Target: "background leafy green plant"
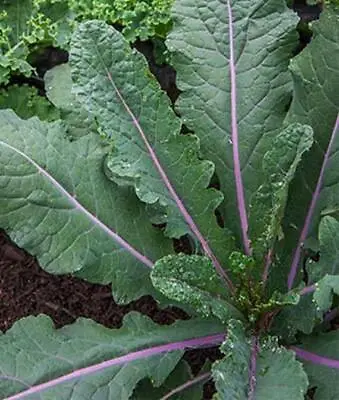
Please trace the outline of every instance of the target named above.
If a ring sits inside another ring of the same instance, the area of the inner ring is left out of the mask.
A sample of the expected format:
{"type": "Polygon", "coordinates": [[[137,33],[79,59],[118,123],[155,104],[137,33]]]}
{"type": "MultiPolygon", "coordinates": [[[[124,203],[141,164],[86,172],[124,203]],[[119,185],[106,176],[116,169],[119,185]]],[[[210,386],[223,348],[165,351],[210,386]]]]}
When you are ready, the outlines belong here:
{"type": "Polygon", "coordinates": [[[72,0],[0,0],[0,85],[8,83],[11,74],[22,74],[29,77],[35,71],[31,64],[34,59],[34,52],[48,46],[52,46],[64,49],[68,49],[71,34],[77,23],[89,19],[99,19],[111,24],[118,24],[122,26],[122,32],[129,41],[133,42],[138,38],[145,40],[152,37],[164,38],[170,27],[170,10],[173,0],[146,0],[142,1],[128,0],[116,0],[112,1],[100,0],[87,0],[79,2],[72,0]]]}
{"type": "Polygon", "coordinates": [[[12,85],[5,89],[0,89],[0,109],[4,109],[9,108],[15,111],[17,115],[24,119],[30,118],[34,116],[38,116],[42,120],[52,121],[60,118],[60,111],[47,100],[45,96],[39,95],[38,91],[35,87],[31,87],[27,85],[12,85]]]}
{"type": "Polygon", "coordinates": [[[74,0],[68,0],[69,7],[75,12],[78,20],[95,19],[99,19],[111,23],[117,23],[123,26],[122,32],[126,39],[133,42],[138,38],[145,40],[154,36],[165,38],[170,26],[170,9],[174,0],[143,0],[139,1],[131,0],[86,0],[81,2],[74,0]]]}
{"type": "Polygon", "coordinates": [[[7,84],[12,73],[29,76],[35,71],[29,61],[29,56],[41,47],[52,46],[63,48],[67,48],[74,24],[74,17],[64,0],[1,0],[0,5],[0,84],[7,84]]]}

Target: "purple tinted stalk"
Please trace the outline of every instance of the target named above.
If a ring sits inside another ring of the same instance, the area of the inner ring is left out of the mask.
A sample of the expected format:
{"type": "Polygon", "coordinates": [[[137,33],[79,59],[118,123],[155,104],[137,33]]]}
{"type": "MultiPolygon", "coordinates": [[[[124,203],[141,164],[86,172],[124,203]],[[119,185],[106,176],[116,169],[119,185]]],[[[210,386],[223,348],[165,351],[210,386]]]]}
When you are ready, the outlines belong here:
{"type": "Polygon", "coordinates": [[[309,285],[311,286],[307,286],[302,289],[301,290],[299,293],[301,295],[303,295],[314,292],[316,289],[316,285],[309,285]]]}
{"type": "Polygon", "coordinates": [[[72,206],[77,210],[85,214],[92,223],[97,226],[105,232],[109,236],[120,246],[125,249],[133,256],[148,267],[153,267],[153,262],[147,258],[147,257],[140,253],[121,237],[102,222],[98,218],[92,214],[80,204],[80,202],[76,199],[76,195],[72,195],[65,190],[46,170],[41,167],[37,163],[24,153],[18,149],[0,140],[0,145],[4,146],[15,152],[24,158],[37,169],[40,174],[47,178],[48,181],[52,183],[59,192],[64,196],[65,196],[72,206]]]}
{"type": "Polygon", "coordinates": [[[234,171],[236,190],[238,209],[240,221],[244,251],[246,255],[251,255],[250,242],[248,236],[248,222],[245,202],[244,189],[242,180],[239,150],[239,144],[237,120],[237,103],[236,80],[236,69],[234,57],[233,27],[232,11],[230,1],[230,0],[227,1],[229,25],[229,45],[230,49],[229,56],[230,81],[231,85],[231,119],[232,133],[233,155],[234,171]]]}
{"type": "Polygon", "coordinates": [[[253,336],[252,339],[251,350],[251,354],[249,372],[249,384],[248,395],[247,399],[250,400],[255,400],[256,375],[257,357],[260,349],[259,348],[259,337],[257,336],[253,336]]]}
{"type": "Polygon", "coordinates": [[[339,360],[333,359],[318,355],[295,346],[289,346],[289,348],[295,352],[298,358],[299,358],[312,363],[321,365],[326,366],[330,368],[334,368],[339,369],[339,360]]]}
{"type": "Polygon", "coordinates": [[[224,341],[225,337],[225,333],[221,333],[208,336],[161,345],[146,349],[130,353],[126,355],[109,360],[87,367],[79,369],[71,373],[41,384],[31,387],[31,388],[10,397],[4,400],[16,400],[23,399],[33,394],[40,393],[45,390],[53,388],[58,385],[68,382],[74,379],[83,378],[88,375],[93,374],[113,366],[121,365],[141,359],[176,350],[184,350],[188,348],[195,348],[218,345],[224,341]]]}
{"type": "Polygon", "coordinates": [[[270,249],[266,255],[265,260],[265,264],[263,273],[262,278],[263,283],[265,284],[267,280],[269,271],[269,267],[270,267],[272,261],[273,249],[270,249]]]}
{"type": "Polygon", "coordinates": [[[179,197],[173,187],[161,165],[159,160],[147,138],[139,122],[119,91],[113,80],[111,73],[106,69],[107,76],[120,101],[131,118],[134,125],[138,131],[144,143],[153,163],[166,187],[176,204],[179,210],[192,232],[200,242],[205,253],[212,261],[215,268],[218,273],[228,286],[233,293],[235,290],[232,282],[213,253],[207,242],[201,233],[190,215],[186,209],[183,202],[179,197]]]}
{"type": "Polygon", "coordinates": [[[304,223],[300,236],[297,247],[294,254],[287,282],[288,290],[292,289],[300,259],[303,244],[306,239],[311,222],[314,211],[320,192],[322,184],[324,174],[328,161],[332,145],[333,145],[339,126],[339,113],[336,120],[336,121],[330,140],[327,150],[324,157],[323,162],[314,193],[313,193],[311,202],[304,223]]]}
{"type": "Polygon", "coordinates": [[[183,391],[190,387],[195,385],[201,382],[211,379],[211,374],[212,373],[208,372],[195,377],[195,378],[188,381],[172,390],[167,394],[159,399],[162,400],[167,400],[174,395],[183,391]]]}

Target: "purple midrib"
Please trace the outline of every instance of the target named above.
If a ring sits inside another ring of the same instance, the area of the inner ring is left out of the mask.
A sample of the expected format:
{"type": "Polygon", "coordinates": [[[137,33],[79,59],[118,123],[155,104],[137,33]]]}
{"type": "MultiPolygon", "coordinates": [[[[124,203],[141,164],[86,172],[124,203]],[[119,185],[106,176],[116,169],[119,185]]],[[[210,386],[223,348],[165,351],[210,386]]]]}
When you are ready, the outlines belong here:
{"type": "Polygon", "coordinates": [[[259,337],[257,336],[252,336],[251,349],[250,363],[249,370],[249,386],[247,399],[250,400],[254,400],[255,398],[256,379],[257,359],[259,351],[259,337]]]}
{"type": "Polygon", "coordinates": [[[335,140],[337,132],[339,129],[339,113],[338,115],[332,133],[327,150],[324,157],[323,162],[315,190],[314,190],[311,201],[304,223],[295,252],[293,258],[287,282],[288,289],[291,290],[293,286],[299,263],[302,250],[303,244],[307,237],[314,211],[321,189],[324,175],[327,165],[330,154],[331,149],[335,140]]]}
{"type": "Polygon", "coordinates": [[[24,158],[32,165],[37,169],[39,173],[45,177],[62,195],[66,197],[69,202],[73,205],[75,209],[81,212],[95,225],[101,229],[110,237],[121,247],[127,251],[133,256],[147,266],[151,268],[153,266],[153,262],[147,258],[147,257],[140,253],[133,247],[116,233],[112,230],[84,207],[81,204],[76,198],[76,197],[67,192],[59,182],[37,163],[22,151],[12,146],[5,142],[0,141],[0,145],[1,145],[15,152],[24,158]]]}
{"type": "Polygon", "coordinates": [[[176,192],[165,172],[156,154],[148,140],[138,120],[131,109],[126,102],[116,85],[109,70],[104,65],[107,76],[116,94],[129,116],[143,141],[155,168],[158,172],[163,182],[191,231],[200,242],[205,253],[211,260],[217,272],[232,292],[234,289],[233,284],[228,275],[222,267],[209,245],[207,241],[202,234],[191,216],[186,209],[185,205],[176,192]]]}
{"type": "Polygon", "coordinates": [[[339,360],[321,356],[315,353],[313,353],[303,349],[296,346],[290,346],[289,348],[295,352],[297,356],[298,357],[306,361],[308,361],[314,364],[317,364],[325,366],[332,368],[339,369],[339,360]]]}
{"type": "Polygon", "coordinates": [[[234,56],[234,49],[232,8],[231,7],[230,0],[227,1],[229,28],[229,66],[231,90],[231,116],[232,146],[233,154],[234,174],[236,190],[238,212],[239,214],[242,237],[244,251],[246,255],[251,255],[250,242],[248,236],[248,221],[245,201],[245,197],[241,171],[239,147],[238,127],[237,120],[237,99],[236,76],[236,68],[234,56]]]}
{"type": "Polygon", "coordinates": [[[225,338],[225,334],[223,333],[213,335],[171,343],[129,353],[123,356],[112,359],[87,367],[79,369],[68,374],[41,384],[32,387],[22,392],[7,398],[6,400],[16,400],[23,399],[33,394],[38,393],[75,379],[84,377],[104,370],[110,367],[124,364],[163,353],[178,350],[184,350],[188,348],[197,348],[207,346],[212,346],[221,344],[225,338]]]}

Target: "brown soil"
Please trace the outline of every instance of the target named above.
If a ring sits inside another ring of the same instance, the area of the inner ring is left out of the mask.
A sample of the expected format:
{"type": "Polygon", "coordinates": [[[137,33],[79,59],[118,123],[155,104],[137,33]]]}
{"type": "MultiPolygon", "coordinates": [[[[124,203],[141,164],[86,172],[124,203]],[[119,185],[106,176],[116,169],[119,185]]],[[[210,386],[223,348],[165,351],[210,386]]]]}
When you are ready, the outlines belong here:
{"type": "MultiPolygon", "coordinates": [[[[122,323],[123,316],[133,310],[148,316],[155,322],[161,324],[170,324],[179,319],[186,319],[190,317],[182,310],[175,307],[169,307],[165,309],[160,309],[152,297],[146,296],[125,306],[118,305],[114,302],[109,285],[92,284],[85,281],[68,275],[58,276],[49,274],[42,270],[35,259],[24,251],[15,246],[4,233],[0,231],[0,330],[4,332],[10,328],[14,322],[28,315],[37,315],[42,313],[50,316],[58,328],[75,321],[77,317],[83,317],[90,318],[110,328],[119,328],[122,323]]],[[[212,361],[221,357],[217,348],[194,350],[186,352],[185,359],[190,363],[193,373],[197,374],[208,357],[212,361]]],[[[208,382],[204,388],[204,400],[211,399],[215,388],[208,382]]]]}

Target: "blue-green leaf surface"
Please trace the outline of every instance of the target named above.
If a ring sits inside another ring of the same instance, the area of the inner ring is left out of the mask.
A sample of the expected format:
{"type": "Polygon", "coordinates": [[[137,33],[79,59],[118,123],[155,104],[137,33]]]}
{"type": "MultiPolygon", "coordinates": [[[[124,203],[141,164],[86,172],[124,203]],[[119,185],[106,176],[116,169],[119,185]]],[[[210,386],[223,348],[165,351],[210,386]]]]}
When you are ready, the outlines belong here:
{"type": "Polygon", "coordinates": [[[302,338],[302,349],[315,354],[318,359],[316,363],[303,360],[304,368],[308,375],[309,379],[310,388],[316,388],[314,398],[314,400],[337,400],[339,397],[339,334],[338,330],[329,332],[323,333],[302,338]],[[331,360],[335,361],[331,364],[336,364],[337,368],[325,364],[331,360]],[[323,366],[318,362],[323,361],[323,366]]]}
{"type": "MultiPolygon", "coordinates": [[[[170,326],[158,326],[147,317],[134,312],[125,316],[122,329],[109,329],[87,319],[80,318],[74,324],[55,330],[51,320],[48,316],[28,317],[16,322],[10,330],[0,337],[0,388],[1,398],[17,393],[88,366],[93,366],[104,361],[120,357],[139,350],[191,338],[193,328],[196,338],[222,332],[222,326],[210,320],[202,320],[178,321],[170,326]]],[[[82,400],[86,399],[127,400],[131,397],[136,384],[144,378],[149,378],[155,387],[160,386],[176,366],[183,354],[182,349],[171,352],[166,352],[108,367],[90,374],[80,373],[73,379],[39,391],[27,397],[31,400],[35,399],[82,400]]]]}
{"type": "Polygon", "coordinates": [[[293,100],[286,120],[286,124],[297,122],[311,126],[314,134],[314,144],[309,152],[305,154],[297,170],[295,178],[291,184],[284,222],[284,240],[279,247],[277,262],[272,279],[274,285],[289,286],[297,285],[302,279],[303,248],[309,246],[307,242],[311,239],[316,239],[319,222],[322,215],[330,215],[336,218],[338,206],[339,181],[338,168],[339,129],[337,117],[339,110],[339,23],[337,10],[328,5],[320,17],[319,21],[312,22],[313,37],[311,43],[297,56],[291,62],[290,69],[292,74],[294,89],[293,100]],[[322,178],[317,191],[317,182],[322,178]],[[321,169],[324,165],[323,175],[321,178],[321,169]]]}
{"type": "Polygon", "coordinates": [[[213,364],[213,375],[218,393],[215,399],[226,400],[232,400],[236,399],[241,400],[304,400],[308,384],[307,376],[302,367],[301,363],[295,359],[295,353],[280,346],[275,338],[264,338],[260,341],[256,336],[250,339],[238,322],[232,322],[228,328],[228,336],[221,348],[225,355],[224,359],[213,364]]]}
{"type": "Polygon", "coordinates": [[[152,269],[151,278],[153,285],[163,294],[170,299],[175,300],[183,304],[187,304],[204,317],[215,316],[225,323],[231,318],[244,318],[241,314],[230,301],[229,294],[226,290],[221,279],[218,275],[211,262],[208,258],[196,255],[187,256],[183,254],[167,256],[157,261],[152,269]]]}
{"type": "MultiPolygon", "coordinates": [[[[298,20],[296,15],[287,8],[283,0],[180,0],[174,4],[173,13],[174,28],[167,39],[167,46],[173,54],[172,62],[177,72],[177,85],[182,92],[176,106],[185,124],[200,138],[203,155],[214,162],[225,198],[221,208],[227,227],[231,227],[240,235],[239,215],[247,212],[251,197],[263,182],[262,159],[266,152],[271,149],[273,140],[281,129],[289,101],[292,88],[288,65],[293,49],[298,45],[295,29],[298,20]],[[241,172],[245,203],[241,205],[236,188],[241,172]],[[239,161],[239,170],[235,167],[239,161]]],[[[242,231],[247,231],[246,220],[242,214],[242,231]]]]}
{"type": "Polygon", "coordinates": [[[324,312],[329,310],[331,308],[333,299],[333,295],[339,295],[339,276],[325,275],[325,277],[319,281],[316,285],[316,289],[314,293],[314,299],[320,311],[324,312]]]}
{"type": "Polygon", "coordinates": [[[98,127],[93,116],[89,114],[78,100],[72,91],[73,82],[71,76],[71,70],[69,64],[65,62],[65,64],[58,65],[46,72],[44,76],[44,80],[46,95],[50,101],[52,103],[59,109],[61,118],[66,131],[69,137],[73,139],[76,139],[89,133],[90,132],[98,133],[98,127]]]}
{"type": "Polygon", "coordinates": [[[111,27],[100,21],[90,21],[80,25],[73,38],[70,61],[72,70],[72,76],[77,97],[90,113],[94,115],[103,131],[114,141],[114,146],[107,160],[107,175],[120,185],[132,185],[138,197],[146,203],[153,205],[158,204],[165,209],[166,234],[172,237],[178,237],[193,230],[207,253],[213,252],[221,265],[226,259],[233,242],[231,238],[216,222],[215,209],[221,203],[223,196],[216,190],[207,188],[214,170],[213,162],[199,159],[200,140],[194,135],[180,135],[181,122],[172,109],[168,98],[149,71],[144,57],[131,48],[122,35],[111,27]]]}
{"type": "MultiPolygon", "coordinates": [[[[292,124],[280,132],[273,142],[272,148],[263,157],[262,169],[266,179],[253,196],[250,204],[249,221],[249,228],[255,254],[259,254],[263,259],[269,250],[273,248],[275,241],[282,238],[282,233],[281,222],[283,218],[288,195],[289,185],[293,178],[298,165],[304,153],[310,149],[313,143],[313,133],[310,127],[297,124],[292,124]]],[[[268,271],[264,272],[267,276],[268,271]]]]}
{"type": "Polygon", "coordinates": [[[338,261],[339,253],[339,222],[334,218],[330,216],[324,216],[321,221],[319,227],[318,239],[319,243],[319,252],[320,256],[318,261],[316,262],[311,259],[307,261],[306,267],[308,271],[310,282],[315,283],[325,276],[325,274],[332,275],[339,275],[339,265],[338,261]]]}
{"type": "Polygon", "coordinates": [[[0,111],[0,122],[2,128],[0,132],[0,225],[18,245],[37,257],[41,265],[46,271],[57,274],[72,273],[91,281],[101,283],[112,283],[112,288],[115,299],[120,302],[127,302],[147,293],[156,294],[149,279],[150,268],[156,259],[172,251],[172,244],[149,224],[147,216],[134,194],[127,188],[119,188],[107,179],[103,171],[104,158],[109,150],[109,146],[103,144],[98,135],[91,134],[71,143],[65,136],[65,132],[60,123],[44,123],[35,118],[24,122],[10,111],[0,111]]]}

